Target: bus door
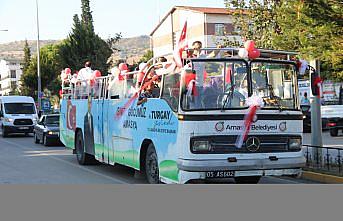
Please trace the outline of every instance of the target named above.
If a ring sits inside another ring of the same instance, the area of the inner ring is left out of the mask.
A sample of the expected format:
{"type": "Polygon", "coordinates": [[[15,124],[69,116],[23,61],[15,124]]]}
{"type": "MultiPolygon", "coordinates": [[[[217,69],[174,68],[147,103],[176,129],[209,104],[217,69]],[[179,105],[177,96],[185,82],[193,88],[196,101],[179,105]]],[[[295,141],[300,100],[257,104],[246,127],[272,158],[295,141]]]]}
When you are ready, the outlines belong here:
{"type": "MultiPolygon", "coordinates": [[[[103,79],[97,79],[94,89],[93,95],[95,99],[94,100],[95,107],[94,110],[94,128],[95,128],[94,132],[94,136],[95,154],[97,159],[101,162],[107,162],[104,151],[103,132],[103,100],[101,94],[102,96],[102,83],[103,79]]],[[[108,155],[107,153],[106,156],[108,155]]]]}

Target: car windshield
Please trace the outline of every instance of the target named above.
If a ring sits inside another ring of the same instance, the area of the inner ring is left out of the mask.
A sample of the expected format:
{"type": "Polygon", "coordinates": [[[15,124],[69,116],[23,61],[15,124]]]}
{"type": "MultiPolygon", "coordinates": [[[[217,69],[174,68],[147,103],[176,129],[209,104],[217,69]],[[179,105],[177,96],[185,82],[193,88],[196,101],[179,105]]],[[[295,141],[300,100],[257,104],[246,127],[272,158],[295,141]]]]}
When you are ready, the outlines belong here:
{"type": "Polygon", "coordinates": [[[253,94],[263,98],[264,102],[264,108],[278,108],[293,109],[295,108],[296,100],[294,84],[296,80],[296,67],[292,64],[282,63],[256,62],[251,62],[251,74],[253,94]]]}
{"type": "Polygon", "coordinates": [[[33,103],[5,103],[4,105],[5,109],[5,113],[8,114],[34,114],[36,113],[35,108],[33,103]]]}
{"type": "Polygon", "coordinates": [[[245,101],[248,96],[247,67],[244,61],[217,62],[209,61],[201,62],[197,61],[192,64],[194,70],[185,70],[182,76],[183,87],[182,88],[182,101],[181,105],[183,110],[210,110],[244,108],[246,108],[245,101]]]}
{"type": "Polygon", "coordinates": [[[46,124],[49,125],[59,125],[59,116],[47,116],[46,119],[46,124]]]}

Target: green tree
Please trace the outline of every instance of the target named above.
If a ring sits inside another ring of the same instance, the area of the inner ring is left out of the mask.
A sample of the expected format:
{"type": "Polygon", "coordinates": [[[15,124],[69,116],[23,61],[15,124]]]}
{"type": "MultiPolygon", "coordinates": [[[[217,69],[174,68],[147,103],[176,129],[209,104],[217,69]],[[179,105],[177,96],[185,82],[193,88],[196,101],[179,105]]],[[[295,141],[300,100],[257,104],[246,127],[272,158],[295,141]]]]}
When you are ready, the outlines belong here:
{"type": "MultiPolygon", "coordinates": [[[[59,76],[60,72],[63,68],[63,64],[60,57],[59,50],[61,45],[47,45],[42,47],[40,51],[40,62],[41,76],[42,90],[49,90],[53,94],[57,94],[60,88],[61,82],[59,76]]],[[[35,55],[31,60],[29,65],[21,77],[21,93],[28,96],[37,97],[38,81],[37,66],[37,58],[35,55]]]]}
{"type": "Polygon", "coordinates": [[[281,33],[273,36],[273,45],[279,49],[286,49],[299,51],[302,57],[309,59],[316,59],[320,60],[322,64],[321,69],[321,73],[327,79],[343,81],[343,75],[343,11],[342,4],[337,1],[323,0],[291,0],[289,1],[283,1],[279,8],[277,10],[277,21],[280,26],[281,33]]]}
{"type": "MultiPolygon", "coordinates": [[[[257,46],[261,48],[266,48],[273,49],[272,38],[272,34],[280,31],[277,23],[276,22],[276,8],[280,5],[280,0],[252,0],[248,1],[242,0],[224,0],[226,7],[230,10],[234,9],[233,11],[235,30],[238,30],[238,33],[233,34],[239,34],[244,40],[248,39],[250,40],[254,40],[257,46]]],[[[231,44],[235,45],[235,42],[231,44]]]]}
{"type": "Polygon", "coordinates": [[[107,61],[110,56],[112,52],[110,45],[105,41],[100,38],[94,31],[93,21],[92,14],[89,4],[89,0],[81,0],[81,10],[82,8],[81,22],[78,15],[74,15],[73,20],[73,27],[71,32],[68,37],[64,42],[61,48],[61,57],[64,64],[69,67],[73,70],[78,70],[84,67],[84,63],[89,60],[93,65],[93,69],[98,69],[103,73],[107,73],[109,66],[107,61]]]}
{"type": "Polygon", "coordinates": [[[225,0],[227,7],[231,9],[236,9],[234,15],[234,24],[241,29],[240,33],[244,38],[254,40],[258,47],[272,49],[299,51],[301,57],[308,59],[317,59],[321,61],[321,71],[322,75],[329,79],[343,81],[343,9],[341,1],[325,0],[277,0],[279,1],[265,0],[261,1],[255,0],[246,1],[242,0],[225,0]]]}
{"type": "Polygon", "coordinates": [[[29,46],[27,40],[25,40],[25,43],[23,51],[24,51],[24,57],[23,68],[23,72],[25,72],[25,71],[28,67],[30,63],[31,59],[31,51],[29,46]]]}
{"type": "Polygon", "coordinates": [[[153,58],[153,51],[151,50],[147,50],[146,52],[138,62],[138,63],[147,62],[151,59],[153,58]]]}

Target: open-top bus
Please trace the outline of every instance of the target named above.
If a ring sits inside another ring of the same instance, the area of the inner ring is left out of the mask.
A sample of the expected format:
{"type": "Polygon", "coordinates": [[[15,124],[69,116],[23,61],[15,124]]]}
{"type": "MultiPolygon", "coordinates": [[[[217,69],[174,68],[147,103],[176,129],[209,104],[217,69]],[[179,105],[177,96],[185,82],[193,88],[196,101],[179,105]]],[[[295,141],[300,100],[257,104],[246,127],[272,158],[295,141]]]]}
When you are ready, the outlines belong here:
{"type": "MultiPolygon", "coordinates": [[[[236,48],[223,48],[216,58],[199,57],[186,59],[182,70],[166,68],[167,63],[153,63],[146,72],[144,79],[153,71],[161,77],[152,91],[153,97],[147,99],[147,102],[137,105],[137,99],[133,99],[138,72],[126,73],[124,80],[115,80],[110,76],[98,78],[94,86],[85,88],[63,86],[63,98],[61,102],[60,137],[65,146],[74,150],[79,164],[88,164],[97,161],[107,164],[122,164],[141,172],[146,176],[149,183],[188,183],[194,181],[234,178],[237,183],[258,183],[261,176],[299,175],[306,161],[302,153],[302,123],[303,117],[299,107],[296,63],[289,58],[294,54],[286,52],[261,50],[261,58],[251,60],[238,58],[236,48]],[[264,103],[263,107],[258,111],[250,132],[240,148],[236,147],[237,136],[241,133],[244,117],[248,112],[247,99],[254,95],[261,97],[264,103]]],[[[210,50],[204,49],[204,55],[210,50]]]]}

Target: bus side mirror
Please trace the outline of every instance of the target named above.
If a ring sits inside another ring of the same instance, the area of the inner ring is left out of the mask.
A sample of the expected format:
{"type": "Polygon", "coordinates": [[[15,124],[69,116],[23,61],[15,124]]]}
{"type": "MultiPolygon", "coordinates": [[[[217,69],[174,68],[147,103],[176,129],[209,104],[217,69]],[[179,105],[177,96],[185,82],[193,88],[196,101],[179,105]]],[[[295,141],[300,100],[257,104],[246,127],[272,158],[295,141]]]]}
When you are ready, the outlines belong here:
{"type": "Polygon", "coordinates": [[[310,73],[311,87],[311,91],[314,96],[318,96],[320,93],[320,89],[317,84],[318,84],[318,81],[320,81],[320,78],[316,70],[311,66],[309,66],[310,73]]]}
{"type": "Polygon", "coordinates": [[[4,115],[2,111],[0,111],[0,117],[4,117],[4,115]]]}

